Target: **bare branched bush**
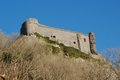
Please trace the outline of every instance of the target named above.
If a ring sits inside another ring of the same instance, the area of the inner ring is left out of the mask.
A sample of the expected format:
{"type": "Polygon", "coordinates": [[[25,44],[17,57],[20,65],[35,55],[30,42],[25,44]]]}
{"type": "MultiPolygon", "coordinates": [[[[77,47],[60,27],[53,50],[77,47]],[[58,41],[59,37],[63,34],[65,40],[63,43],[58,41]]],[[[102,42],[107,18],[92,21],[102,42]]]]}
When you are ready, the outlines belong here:
{"type": "Polygon", "coordinates": [[[7,36],[1,31],[0,32],[0,49],[6,46],[11,44],[11,43],[15,41],[18,36],[18,34],[16,33],[11,34],[13,35],[7,36]]]}
{"type": "Polygon", "coordinates": [[[108,49],[103,52],[102,53],[102,54],[113,66],[117,68],[118,67],[120,67],[120,48],[112,48],[108,49]]]}

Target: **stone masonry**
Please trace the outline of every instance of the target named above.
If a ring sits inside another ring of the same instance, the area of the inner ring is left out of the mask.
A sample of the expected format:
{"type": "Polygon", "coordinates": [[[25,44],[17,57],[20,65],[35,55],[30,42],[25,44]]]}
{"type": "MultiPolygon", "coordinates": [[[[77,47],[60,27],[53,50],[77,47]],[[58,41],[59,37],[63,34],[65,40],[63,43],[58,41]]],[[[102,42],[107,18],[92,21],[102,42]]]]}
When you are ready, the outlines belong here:
{"type": "Polygon", "coordinates": [[[38,20],[31,18],[29,19],[22,24],[21,33],[21,35],[32,35],[36,32],[43,36],[51,38],[49,39],[57,42],[60,43],[62,43],[67,46],[73,47],[80,50],[81,52],[90,53],[96,54],[96,46],[94,37],[91,37],[93,33],[91,33],[88,35],[83,34],[81,33],[69,31],[55,28],[49,27],[38,23],[38,20]]]}
{"type": "Polygon", "coordinates": [[[96,50],[96,46],[95,37],[93,32],[90,32],[89,35],[90,48],[91,53],[94,54],[98,54],[96,50]]]}

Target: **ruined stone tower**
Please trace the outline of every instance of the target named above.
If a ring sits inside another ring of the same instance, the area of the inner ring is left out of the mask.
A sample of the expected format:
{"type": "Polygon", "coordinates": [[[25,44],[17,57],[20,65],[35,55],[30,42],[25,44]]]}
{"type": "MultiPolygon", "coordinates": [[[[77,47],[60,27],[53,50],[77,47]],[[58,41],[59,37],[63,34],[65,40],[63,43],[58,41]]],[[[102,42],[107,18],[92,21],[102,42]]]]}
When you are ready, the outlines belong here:
{"type": "Polygon", "coordinates": [[[59,43],[61,43],[65,45],[66,46],[74,47],[74,48],[78,49],[82,52],[88,53],[97,54],[96,51],[96,45],[94,35],[95,34],[91,33],[88,35],[77,32],[74,32],[66,30],[59,29],[46,26],[38,23],[38,20],[34,19],[35,18],[31,18],[29,19],[22,24],[22,27],[20,33],[21,31],[21,35],[26,35],[31,36],[29,35],[34,35],[35,32],[36,34],[36,32],[45,37],[49,37],[50,40],[57,41],[59,43]]]}
{"type": "Polygon", "coordinates": [[[38,24],[38,20],[31,18],[29,19],[22,24],[22,27],[20,33],[21,31],[21,35],[29,35],[34,33],[35,31],[36,33],[35,28],[39,26],[35,25],[38,24]]]}
{"type": "Polygon", "coordinates": [[[91,53],[93,54],[97,54],[96,47],[95,36],[93,32],[90,32],[89,35],[90,49],[91,53]]]}

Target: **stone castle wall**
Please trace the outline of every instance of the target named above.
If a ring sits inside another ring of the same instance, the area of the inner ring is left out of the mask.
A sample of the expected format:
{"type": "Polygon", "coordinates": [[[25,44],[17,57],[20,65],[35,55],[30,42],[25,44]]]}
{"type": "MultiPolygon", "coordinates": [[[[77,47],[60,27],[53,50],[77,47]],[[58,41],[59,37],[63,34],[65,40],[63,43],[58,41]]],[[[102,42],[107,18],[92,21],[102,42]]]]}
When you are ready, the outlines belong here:
{"type": "Polygon", "coordinates": [[[78,49],[83,52],[90,53],[90,48],[89,37],[90,36],[86,35],[80,33],[68,31],[55,28],[48,27],[44,25],[39,24],[37,20],[35,19],[30,19],[25,22],[24,23],[21,29],[21,35],[30,35],[35,33],[36,32],[42,35],[43,36],[49,37],[51,40],[56,41],[59,43],[63,43],[64,45],[73,47],[77,49],[78,49]]]}
{"type": "Polygon", "coordinates": [[[79,44],[80,46],[80,50],[83,52],[89,52],[90,54],[90,48],[89,39],[88,35],[84,35],[79,33],[78,37],[79,35],[79,40],[80,44],[79,44]]]}

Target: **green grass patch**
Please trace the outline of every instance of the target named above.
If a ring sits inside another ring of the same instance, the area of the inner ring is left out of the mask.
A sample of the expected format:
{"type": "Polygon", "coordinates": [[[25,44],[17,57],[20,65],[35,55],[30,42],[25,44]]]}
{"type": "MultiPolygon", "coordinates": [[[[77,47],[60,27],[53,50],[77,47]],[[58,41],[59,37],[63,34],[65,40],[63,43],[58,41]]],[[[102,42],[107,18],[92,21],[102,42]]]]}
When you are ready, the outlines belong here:
{"type": "Polygon", "coordinates": [[[45,41],[49,43],[56,44],[57,44],[57,42],[49,39],[49,37],[44,37],[38,33],[36,31],[34,34],[38,39],[43,38],[44,38],[45,41]]]}
{"type": "Polygon", "coordinates": [[[90,55],[83,52],[80,52],[79,50],[72,47],[68,47],[64,46],[63,50],[65,54],[68,54],[72,59],[72,57],[79,58],[80,57],[84,59],[89,59],[90,57],[90,55]]]}
{"type": "Polygon", "coordinates": [[[61,43],[59,44],[61,48],[65,54],[66,55],[72,58],[72,57],[79,58],[80,57],[84,59],[90,59],[90,55],[83,52],[81,52],[77,49],[73,47],[69,47],[64,45],[64,44],[61,43]]]}
{"type": "Polygon", "coordinates": [[[80,52],[79,50],[73,47],[69,47],[64,45],[64,44],[61,43],[58,43],[58,42],[50,40],[49,37],[44,37],[40,35],[39,33],[36,32],[34,33],[37,37],[40,38],[40,37],[44,38],[47,43],[56,44],[60,46],[60,48],[52,46],[52,52],[53,54],[58,54],[60,52],[60,50],[62,50],[64,52],[64,54],[72,58],[72,57],[79,58],[80,57],[84,59],[90,59],[91,56],[90,55],[83,52],[80,52]],[[60,48],[61,48],[61,49],[60,48]]]}
{"type": "Polygon", "coordinates": [[[59,44],[57,42],[49,39],[49,37],[42,37],[44,38],[46,42],[53,44],[59,44]]]}
{"type": "Polygon", "coordinates": [[[59,54],[60,53],[60,49],[61,48],[57,47],[52,46],[52,53],[55,54],[59,54]]]}
{"type": "Polygon", "coordinates": [[[35,32],[34,34],[36,37],[40,39],[42,37],[39,33],[35,32]]]}
{"type": "Polygon", "coordinates": [[[45,51],[45,53],[47,56],[50,52],[51,54],[52,48],[52,46],[50,45],[48,45],[44,47],[45,51]]]}

